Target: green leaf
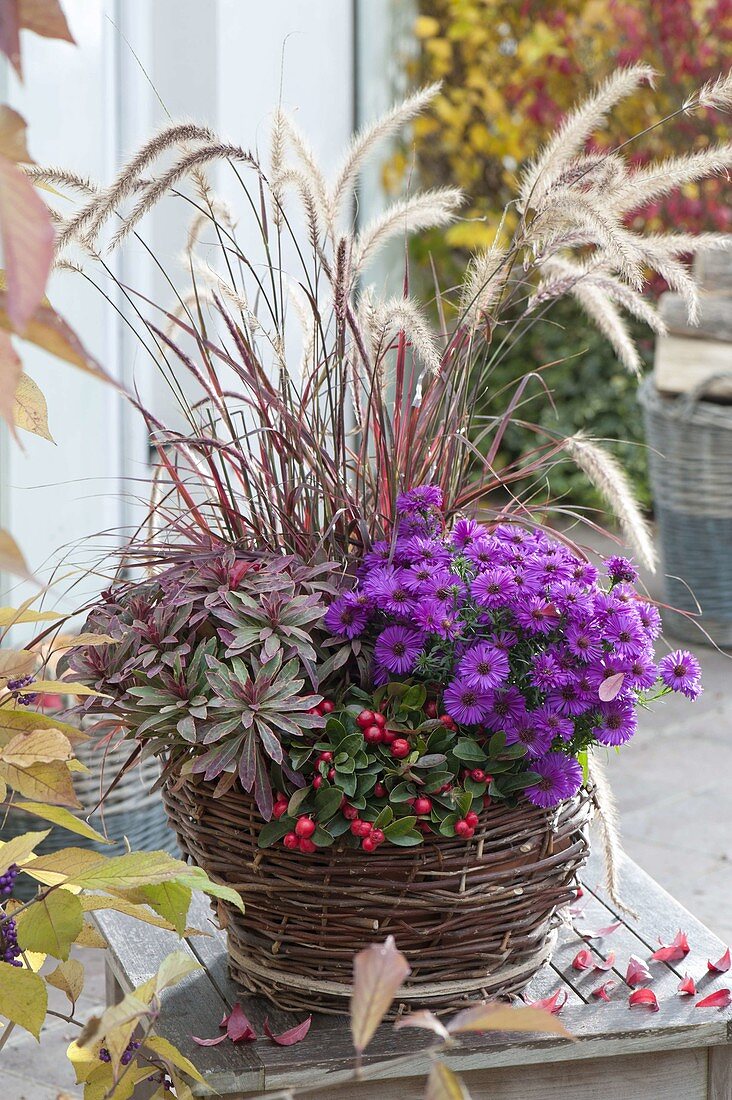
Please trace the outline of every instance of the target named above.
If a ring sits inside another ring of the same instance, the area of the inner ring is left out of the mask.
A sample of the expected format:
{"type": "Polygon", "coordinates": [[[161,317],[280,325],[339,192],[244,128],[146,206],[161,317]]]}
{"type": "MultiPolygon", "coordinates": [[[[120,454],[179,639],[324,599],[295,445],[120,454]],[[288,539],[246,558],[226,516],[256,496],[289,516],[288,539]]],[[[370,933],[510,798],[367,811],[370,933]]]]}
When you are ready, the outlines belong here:
{"type": "Polygon", "coordinates": [[[387,826],[394,820],[394,814],[391,806],[388,805],[383,808],[374,821],[374,826],[383,830],[387,826]]]}
{"type": "Polygon", "coordinates": [[[390,802],[406,802],[409,798],[414,796],[414,789],[408,782],[401,782],[395,786],[389,795],[390,802]]]}
{"type": "Polygon", "coordinates": [[[279,840],[283,838],[292,826],[281,819],[271,821],[265,824],[260,831],[257,845],[261,848],[268,848],[279,840]]]}
{"type": "Polygon", "coordinates": [[[319,821],[328,821],[339,810],[343,796],[341,790],[337,788],[322,786],[317,792],[314,800],[316,813],[319,821]]]}
{"type": "Polygon", "coordinates": [[[23,801],[14,802],[15,807],[60,826],[65,829],[100,843],[107,844],[113,843],[103,836],[84,821],[78,818],[63,807],[47,805],[43,803],[23,801]]]}
{"type": "Polygon", "coordinates": [[[485,753],[473,739],[469,738],[461,737],[452,751],[454,756],[459,760],[466,762],[477,763],[483,763],[487,758],[485,753]]]}
{"type": "Polygon", "coordinates": [[[327,847],[333,844],[334,840],[334,836],[329,831],[318,825],[312,837],[313,843],[320,847],[327,847]]]}
{"type": "Polygon", "coordinates": [[[407,709],[412,710],[421,710],[426,700],[427,694],[426,688],[421,684],[415,684],[409,688],[402,698],[401,705],[407,709]]]}
{"type": "Polygon", "coordinates": [[[83,913],[81,903],[77,896],[64,889],[57,889],[33,902],[29,907],[19,914],[16,920],[19,942],[25,950],[44,953],[64,961],[68,959],[71,945],[82,930],[83,922],[83,913]]]}
{"type": "Polygon", "coordinates": [[[40,1035],[40,1029],[46,1017],[47,1005],[47,991],[45,982],[39,975],[27,969],[12,966],[8,963],[0,962],[0,1015],[28,1031],[38,1039],[40,1035]]]}
{"type": "Polygon", "coordinates": [[[386,838],[392,841],[397,837],[402,837],[413,831],[416,823],[416,816],[408,816],[396,819],[383,830],[386,838]]]}
{"type": "Polygon", "coordinates": [[[302,805],[304,804],[311,792],[311,788],[306,786],[294,792],[289,801],[287,814],[291,817],[296,817],[302,805]]]}
{"type": "Polygon", "coordinates": [[[179,936],[183,937],[186,927],[186,920],[191,900],[191,891],[190,887],[174,882],[166,882],[155,885],[149,885],[141,888],[141,892],[147,902],[156,913],[174,926],[179,936]]]}
{"type": "Polygon", "coordinates": [[[187,869],[186,873],[177,875],[176,881],[212,896],[228,901],[244,912],[244,904],[239,894],[231,888],[212,881],[201,868],[192,866],[187,869]]]}
{"type": "Polygon", "coordinates": [[[502,731],[498,731],[491,736],[488,747],[488,751],[489,757],[498,756],[506,746],[506,734],[502,731]]]}
{"type": "Polygon", "coordinates": [[[389,842],[397,846],[416,846],[423,843],[424,839],[421,833],[415,832],[410,832],[402,835],[390,836],[389,838],[389,842]]]}

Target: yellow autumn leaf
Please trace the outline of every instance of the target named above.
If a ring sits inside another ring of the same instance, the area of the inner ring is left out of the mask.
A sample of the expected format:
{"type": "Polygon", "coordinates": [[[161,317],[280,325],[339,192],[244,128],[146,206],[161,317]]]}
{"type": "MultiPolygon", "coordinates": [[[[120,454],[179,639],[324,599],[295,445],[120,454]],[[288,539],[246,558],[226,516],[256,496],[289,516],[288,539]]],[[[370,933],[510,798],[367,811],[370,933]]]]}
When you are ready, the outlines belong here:
{"type": "Polygon", "coordinates": [[[23,707],[0,706],[0,735],[13,735],[18,731],[32,731],[36,729],[57,729],[65,735],[71,742],[88,740],[89,735],[83,731],[67,723],[61,722],[55,717],[37,712],[31,711],[23,707]]]}
{"type": "Polygon", "coordinates": [[[96,696],[109,698],[100,692],[81,683],[73,681],[39,680],[19,689],[19,694],[54,693],[70,694],[82,696],[96,696]]]}
{"type": "Polygon", "coordinates": [[[72,755],[73,751],[69,740],[57,729],[40,729],[25,733],[21,733],[15,736],[4,748],[0,749],[0,760],[20,768],[26,768],[34,763],[58,761],[67,761],[72,755]]]}
{"type": "Polygon", "coordinates": [[[24,797],[36,801],[46,801],[52,804],[80,808],[81,806],[73,786],[68,763],[60,761],[33,764],[22,768],[0,759],[0,777],[24,797]]]}
{"type": "Polygon", "coordinates": [[[39,975],[27,969],[12,966],[8,963],[0,961],[0,1015],[28,1031],[38,1039],[40,1034],[40,1029],[46,1017],[47,1003],[47,992],[45,983],[39,975]]]}
{"type": "Polygon", "coordinates": [[[163,1037],[155,1035],[147,1038],[144,1044],[145,1048],[151,1051],[170,1064],[175,1066],[197,1082],[203,1082],[204,1078],[189,1059],[184,1055],[168,1040],[163,1037]]]}
{"type": "Polygon", "coordinates": [[[27,801],[15,801],[14,806],[18,809],[41,818],[72,832],[102,844],[109,844],[113,842],[105,837],[86,822],[61,806],[50,806],[42,803],[27,801]]]}
{"type": "Polygon", "coordinates": [[[33,579],[20,549],[15,541],[7,531],[0,529],[0,570],[29,580],[33,579]]]}
{"type": "Polygon", "coordinates": [[[83,927],[83,917],[81,903],[78,897],[66,890],[56,890],[41,896],[20,913],[16,919],[20,942],[30,950],[44,953],[60,960],[68,959],[71,946],[83,927]]]}
{"type": "Polygon", "coordinates": [[[440,25],[438,20],[432,16],[421,15],[414,21],[414,32],[418,39],[425,39],[433,37],[439,34],[440,30],[440,25]]]}
{"type": "Polygon", "coordinates": [[[51,830],[33,832],[27,832],[14,837],[5,842],[0,842],[0,876],[13,864],[22,865],[34,854],[35,849],[49,834],[51,830]]]}
{"type": "Polygon", "coordinates": [[[14,394],[13,418],[15,426],[45,439],[51,443],[55,442],[50,432],[48,421],[48,411],[46,399],[38,385],[26,373],[22,373],[16,387],[14,394]]]}
{"type": "Polygon", "coordinates": [[[61,619],[63,616],[57,613],[48,611],[33,611],[25,609],[16,609],[9,607],[0,607],[0,627],[4,628],[20,624],[40,622],[52,622],[61,619]]]}
{"type": "Polygon", "coordinates": [[[71,958],[60,963],[53,971],[45,976],[46,982],[64,993],[73,1007],[83,991],[85,974],[83,964],[77,959],[71,958]]]}
{"type": "Polygon", "coordinates": [[[0,683],[9,679],[17,679],[29,675],[33,670],[38,659],[36,654],[28,650],[20,650],[16,651],[8,650],[0,650],[0,683]]]}
{"type": "Polygon", "coordinates": [[[26,136],[27,125],[23,117],[16,111],[4,103],[0,108],[0,155],[15,163],[34,163],[27,149],[26,136]]]}

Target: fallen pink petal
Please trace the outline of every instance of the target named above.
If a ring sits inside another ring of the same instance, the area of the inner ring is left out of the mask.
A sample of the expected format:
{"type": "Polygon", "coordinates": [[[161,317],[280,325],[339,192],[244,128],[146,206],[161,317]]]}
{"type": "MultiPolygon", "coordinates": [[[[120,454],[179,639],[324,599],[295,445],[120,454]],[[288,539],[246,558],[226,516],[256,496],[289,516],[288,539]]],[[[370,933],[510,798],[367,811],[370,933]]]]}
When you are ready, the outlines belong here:
{"type": "Polygon", "coordinates": [[[636,990],[629,995],[629,1007],[641,1006],[650,1008],[653,1011],[659,1011],[659,1007],[656,995],[653,990],[645,988],[636,990]]]}
{"type": "Polygon", "coordinates": [[[605,960],[596,960],[594,964],[594,969],[598,971],[607,971],[613,968],[616,957],[615,952],[610,952],[605,960]]]}
{"type": "Polygon", "coordinates": [[[622,922],[618,921],[596,930],[577,929],[578,934],[584,938],[589,939],[597,939],[606,937],[614,933],[617,929],[621,927],[622,922]]]}
{"type": "Polygon", "coordinates": [[[265,1018],[263,1028],[266,1035],[275,1043],[282,1046],[291,1046],[303,1040],[308,1033],[312,1022],[312,1014],[301,1023],[284,1032],[277,1034],[273,1033],[269,1025],[268,1018],[265,1018]]]}
{"type": "Polygon", "coordinates": [[[660,948],[656,950],[650,958],[654,961],[658,961],[669,962],[681,960],[689,953],[690,949],[686,933],[680,930],[670,944],[664,945],[659,937],[660,948]]]}
{"type": "Polygon", "coordinates": [[[236,1003],[233,1008],[231,1013],[226,1019],[226,1032],[228,1036],[233,1042],[252,1041],[257,1038],[257,1034],[240,1005],[236,1003]]]}
{"type": "Polygon", "coordinates": [[[571,965],[573,969],[580,971],[589,969],[593,967],[595,963],[595,959],[592,952],[587,949],[580,949],[572,961],[571,965]]]}
{"type": "Polygon", "coordinates": [[[628,985],[633,987],[647,981],[651,981],[653,977],[648,968],[645,962],[635,955],[631,955],[629,959],[625,980],[628,985]]]}
{"type": "Polygon", "coordinates": [[[608,677],[603,680],[599,687],[598,693],[599,697],[602,702],[609,702],[616,698],[622,689],[625,677],[625,673],[619,672],[608,677]]]}
{"type": "Polygon", "coordinates": [[[687,974],[680,983],[678,987],[678,992],[689,995],[696,995],[697,990],[694,980],[687,974]]]}
{"type": "Polygon", "coordinates": [[[531,1002],[526,1002],[529,1007],[542,1009],[549,1012],[554,1015],[558,1015],[566,1003],[569,994],[564,990],[560,989],[548,997],[531,1002]]]}
{"type": "Polygon", "coordinates": [[[732,1001],[732,994],[729,988],[722,988],[709,995],[696,1003],[696,1008],[707,1007],[716,1007],[721,1008],[728,1007],[732,1001]]]}
{"type": "Polygon", "coordinates": [[[613,980],[608,980],[592,991],[592,997],[598,999],[605,1001],[610,1001],[610,993],[615,987],[617,983],[613,980]]]}
{"type": "Polygon", "coordinates": [[[732,961],[730,954],[730,948],[728,947],[720,959],[715,962],[708,961],[707,965],[710,972],[723,973],[729,971],[732,961]]]}
{"type": "Polygon", "coordinates": [[[219,1036],[211,1038],[202,1038],[191,1035],[192,1040],[197,1044],[205,1047],[218,1045],[223,1042],[228,1038],[227,1034],[223,1034],[219,1036]]]}

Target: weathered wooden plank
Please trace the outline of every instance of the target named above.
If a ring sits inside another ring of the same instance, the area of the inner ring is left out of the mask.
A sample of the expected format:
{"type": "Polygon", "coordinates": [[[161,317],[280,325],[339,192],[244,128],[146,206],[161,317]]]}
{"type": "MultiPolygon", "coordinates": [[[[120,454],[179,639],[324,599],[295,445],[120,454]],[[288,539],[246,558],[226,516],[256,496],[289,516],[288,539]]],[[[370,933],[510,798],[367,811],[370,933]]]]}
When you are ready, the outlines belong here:
{"type": "Polygon", "coordinates": [[[708,1052],[708,1071],[707,1100],[729,1100],[732,1095],[732,1046],[710,1048],[708,1052]]]}
{"type": "MultiPolygon", "coordinates": [[[[207,1037],[219,1034],[219,1024],[226,1011],[225,1005],[205,970],[193,972],[164,994],[164,1009],[157,1030],[193,1059],[203,1075],[222,1070],[238,1077],[241,1089],[257,1089],[262,1087],[264,1079],[262,1064],[252,1045],[226,1043],[212,1048],[198,1047],[192,1040],[192,1035],[207,1037]]],[[[162,961],[174,950],[183,950],[194,956],[187,941],[179,939],[175,933],[141,924],[130,917],[111,911],[97,911],[93,919],[109,943],[107,958],[114,974],[124,992],[128,992],[155,974],[162,961]]]]}

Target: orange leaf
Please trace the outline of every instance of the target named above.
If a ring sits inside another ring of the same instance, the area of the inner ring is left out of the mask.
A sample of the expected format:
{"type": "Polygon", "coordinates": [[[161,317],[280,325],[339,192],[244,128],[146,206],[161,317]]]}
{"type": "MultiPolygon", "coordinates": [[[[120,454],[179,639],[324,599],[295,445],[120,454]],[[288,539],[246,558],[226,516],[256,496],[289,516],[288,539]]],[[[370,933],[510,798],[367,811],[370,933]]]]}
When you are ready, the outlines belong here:
{"type": "Polygon", "coordinates": [[[19,17],[21,28],[29,30],[43,37],[63,40],[75,45],[75,41],[71,33],[65,16],[58,0],[18,0],[19,17]]]}
{"type": "Polygon", "coordinates": [[[540,1008],[493,1004],[479,1004],[461,1011],[448,1023],[448,1031],[452,1034],[467,1032],[497,1031],[516,1032],[537,1032],[558,1034],[568,1038],[573,1037],[552,1012],[540,1008]]]}
{"type": "Polygon", "coordinates": [[[382,1020],[392,1002],[397,991],[411,971],[405,957],[397,950],[393,936],[389,936],[384,944],[374,944],[358,953],[354,959],[354,977],[351,1001],[351,1029],[355,1050],[360,1053],[364,1051],[382,1020]]]}
{"type": "Polygon", "coordinates": [[[0,157],[0,231],[6,268],[7,286],[7,312],[13,329],[22,335],[42,300],[54,253],[54,231],[49,212],[33,185],[17,167],[4,157],[0,157]]]}
{"type": "Polygon", "coordinates": [[[7,105],[0,105],[0,155],[15,163],[34,163],[27,149],[26,140],[26,123],[23,117],[16,111],[7,105]]]}

